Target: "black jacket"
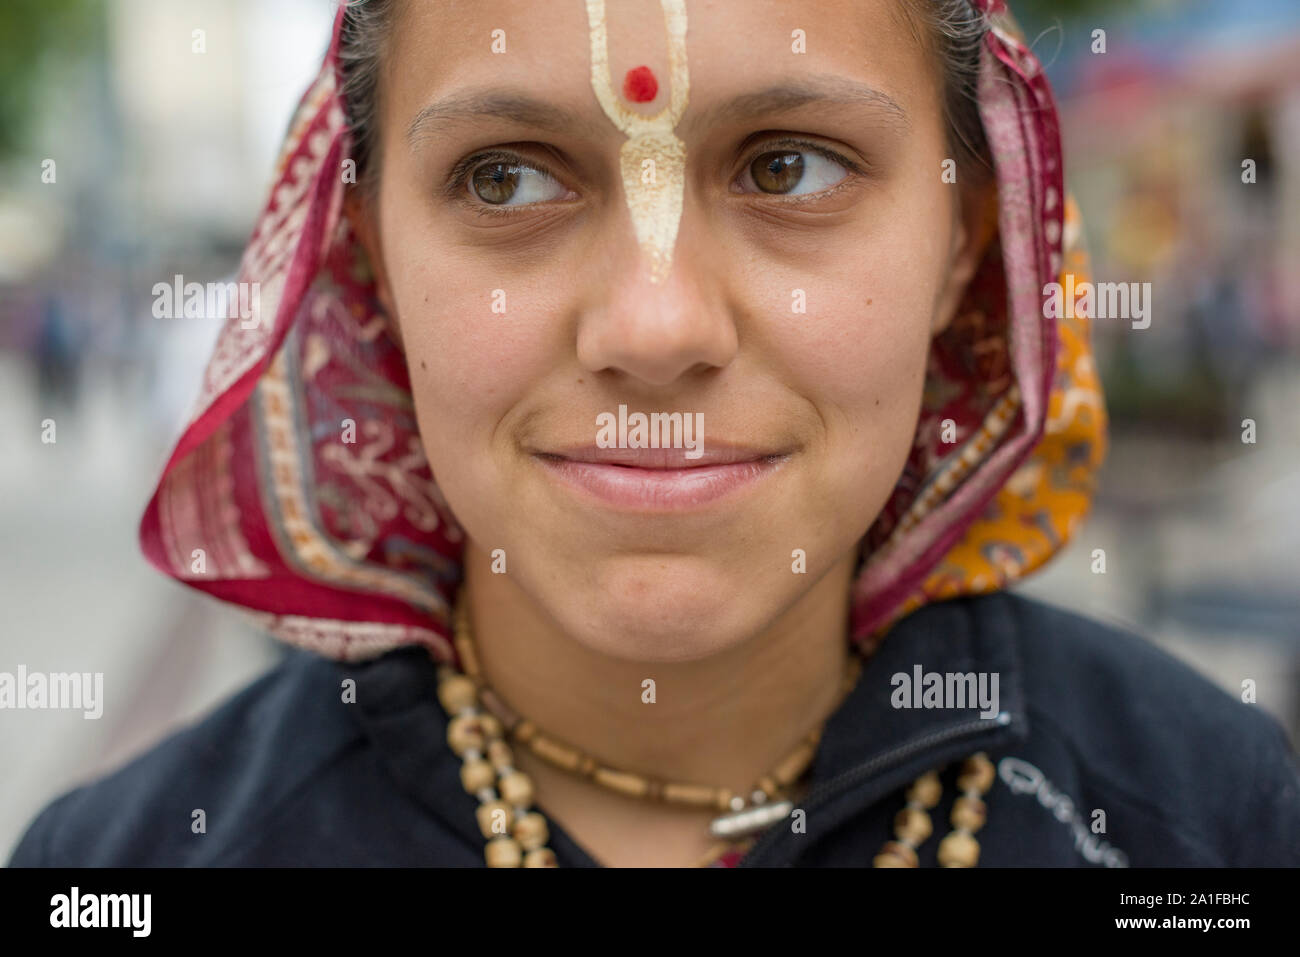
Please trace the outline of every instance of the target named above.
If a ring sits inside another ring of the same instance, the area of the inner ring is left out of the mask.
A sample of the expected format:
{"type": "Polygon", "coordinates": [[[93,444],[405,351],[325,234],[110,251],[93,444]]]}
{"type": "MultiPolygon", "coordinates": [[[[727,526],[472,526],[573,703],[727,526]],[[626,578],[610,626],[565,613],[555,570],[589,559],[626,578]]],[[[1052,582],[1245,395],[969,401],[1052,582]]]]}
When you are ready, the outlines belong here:
{"type": "MultiPolygon", "coordinates": [[[[1257,706],[1241,703],[1146,641],[1014,595],[1002,593],[926,606],[897,624],[865,667],[856,689],[827,723],[803,802],[805,833],[783,823],[771,826],[741,866],[867,866],[888,838],[906,786],[927,769],[955,762],[943,776],[945,797],[932,814],[936,832],[920,849],[921,866],[932,866],[954,797],[956,762],[981,749],[995,761],[999,774],[988,795],[979,866],[1300,865],[1300,771],[1282,728],[1257,706]],[[895,673],[912,675],[917,664],[926,672],[999,674],[1000,714],[987,720],[975,709],[894,708],[895,673]]],[[[483,843],[475,821],[475,799],[460,787],[459,761],[445,744],[445,715],[435,696],[435,667],[422,649],[406,648],[356,666],[297,651],[198,724],[170,737],[114,774],[59,797],[38,816],[13,854],[11,866],[483,865],[483,843]],[[356,678],[356,703],[343,703],[343,680],[356,678]],[[206,812],[206,834],[191,831],[194,810],[206,812]]],[[[553,820],[550,845],[564,867],[596,864],[553,820]]]]}

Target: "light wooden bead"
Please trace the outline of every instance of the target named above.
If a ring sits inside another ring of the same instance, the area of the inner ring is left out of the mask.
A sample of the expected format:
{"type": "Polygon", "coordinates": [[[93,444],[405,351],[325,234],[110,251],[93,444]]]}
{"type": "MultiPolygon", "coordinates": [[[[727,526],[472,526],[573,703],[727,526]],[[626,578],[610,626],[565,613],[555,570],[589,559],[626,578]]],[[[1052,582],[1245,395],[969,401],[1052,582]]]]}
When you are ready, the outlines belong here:
{"type": "Polygon", "coordinates": [[[493,740],[488,743],[487,750],[487,758],[494,768],[498,770],[514,766],[514,759],[512,749],[502,740],[493,740]]]}
{"type": "Polygon", "coordinates": [[[476,704],[477,696],[476,686],[471,679],[462,675],[453,675],[440,682],[438,689],[438,698],[448,713],[454,715],[468,707],[472,707],[476,704]]]}
{"type": "Polygon", "coordinates": [[[782,786],[788,787],[801,776],[811,762],[815,755],[816,750],[815,746],[805,742],[798,747],[774,769],[771,776],[782,786]]]}
{"type": "Polygon", "coordinates": [[[606,768],[597,768],[592,776],[593,780],[605,787],[631,797],[643,797],[648,790],[648,781],[644,777],[628,772],[621,772],[606,768]]]}
{"type": "Polygon", "coordinates": [[[488,867],[520,867],[523,858],[522,851],[518,843],[514,839],[507,837],[498,837],[488,841],[485,847],[485,856],[488,867]]]}
{"type": "Polygon", "coordinates": [[[500,721],[495,715],[486,712],[478,716],[484,733],[486,740],[491,741],[503,738],[504,734],[504,729],[500,721]]]}
{"type": "Polygon", "coordinates": [[[932,808],[939,803],[942,792],[942,784],[937,772],[931,771],[918,778],[905,794],[906,800],[917,804],[926,809],[932,808]]]}
{"type": "Polygon", "coordinates": [[[463,786],[468,793],[475,794],[480,790],[494,786],[496,775],[496,771],[488,761],[478,759],[465,762],[462,766],[460,774],[463,786]]]}
{"type": "Polygon", "coordinates": [[[664,800],[671,803],[687,805],[697,807],[717,807],[717,794],[714,788],[707,785],[666,783],[662,790],[664,800]]]}
{"type": "Polygon", "coordinates": [[[957,779],[957,787],[963,791],[974,791],[980,794],[986,793],[992,785],[996,775],[995,769],[991,761],[981,753],[967,759],[962,766],[961,773],[957,779]]]}
{"type": "Polygon", "coordinates": [[[535,791],[533,783],[525,773],[518,771],[514,771],[503,777],[499,782],[498,789],[502,799],[506,802],[517,807],[527,807],[532,803],[535,791]]]}
{"type": "Polygon", "coordinates": [[[546,820],[540,813],[530,812],[523,815],[516,821],[512,832],[513,836],[525,850],[531,851],[542,847],[547,841],[549,837],[549,831],[546,820]]]}
{"type": "Polygon", "coordinates": [[[873,860],[874,867],[914,868],[918,866],[918,860],[915,850],[908,845],[895,841],[890,841],[883,845],[880,852],[873,860]]]}
{"type": "Polygon", "coordinates": [[[466,675],[479,676],[480,670],[476,653],[472,642],[459,637],[455,641],[456,650],[462,664],[462,669],[466,675]]]}
{"type": "Polygon", "coordinates": [[[986,821],[987,811],[985,803],[978,798],[967,796],[962,796],[955,799],[950,820],[954,827],[961,828],[971,832],[978,831],[986,821]]]}
{"type": "Polygon", "coordinates": [[[499,800],[492,800],[480,804],[476,811],[476,816],[483,836],[490,839],[507,835],[511,832],[514,819],[513,813],[510,807],[506,802],[499,800]],[[498,827],[494,828],[494,816],[497,811],[504,812],[504,818],[496,818],[502,822],[498,827]]]}
{"type": "Polygon", "coordinates": [[[980,849],[978,843],[974,837],[963,831],[954,831],[945,837],[939,845],[937,857],[941,866],[948,867],[974,867],[978,861],[980,849]]]}
{"type": "Polygon", "coordinates": [[[528,868],[554,868],[559,865],[553,851],[548,848],[539,848],[528,852],[524,858],[523,867],[528,868]]]}
{"type": "Polygon", "coordinates": [[[463,756],[469,749],[482,750],[487,741],[478,715],[464,715],[453,718],[449,723],[447,729],[447,740],[449,745],[458,756],[463,756]]]}
{"type": "Polygon", "coordinates": [[[915,846],[921,845],[932,833],[933,827],[929,814],[918,808],[909,806],[901,809],[895,817],[894,822],[895,835],[899,840],[915,846]]]}
{"type": "Polygon", "coordinates": [[[581,757],[580,753],[574,749],[552,740],[543,735],[532,733],[527,740],[528,747],[538,756],[552,765],[571,771],[578,767],[581,757]]]}

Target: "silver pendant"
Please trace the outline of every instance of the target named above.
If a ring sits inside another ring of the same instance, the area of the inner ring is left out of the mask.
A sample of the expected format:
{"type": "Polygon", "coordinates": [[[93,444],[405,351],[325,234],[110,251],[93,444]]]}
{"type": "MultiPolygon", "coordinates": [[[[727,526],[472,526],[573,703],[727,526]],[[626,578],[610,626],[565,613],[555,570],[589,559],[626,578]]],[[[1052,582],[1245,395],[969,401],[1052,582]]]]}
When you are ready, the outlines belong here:
{"type": "Polygon", "coordinates": [[[723,838],[733,838],[746,836],[764,829],[771,824],[789,816],[794,806],[788,799],[773,802],[747,806],[741,810],[722,815],[714,819],[710,825],[710,831],[713,836],[723,838]]]}

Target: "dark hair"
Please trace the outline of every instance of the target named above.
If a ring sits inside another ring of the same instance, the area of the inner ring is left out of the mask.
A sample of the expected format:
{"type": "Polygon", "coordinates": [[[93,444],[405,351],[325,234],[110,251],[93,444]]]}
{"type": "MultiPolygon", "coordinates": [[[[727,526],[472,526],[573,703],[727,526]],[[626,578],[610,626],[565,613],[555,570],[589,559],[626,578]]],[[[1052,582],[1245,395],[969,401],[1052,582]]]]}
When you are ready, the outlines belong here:
{"type": "MultiPolygon", "coordinates": [[[[988,24],[984,14],[973,6],[971,0],[904,0],[899,8],[921,46],[934,56],[943,74],[944,114],[949,146],[960,167],[979,178],[991,168],[982,121],[979,115],[977,89],[981,49],[988,24]]],[[[358,184],[368,191],[374,188],[379,160],[379,141],[377,125],[382,89],[380,78],[398,0],[346,0],[339,53],[344,106],[353,137],[351,155],[357,166],[358,184]]]]}
{"type": "Polygon", "coordinates": [[[347,0],[341,30],[339,56],[344,109],[353,139],[350,156],[356,162],[357,184],[369,192],[374,188],[379,160],[378,116],[381,108],[381,90],[380,77],[395,14],[396,0],[347,0]]]}
{"type": "Polygon", "coordinates": [[[944,115],[949,147],[961,168],[979,178],[992,170],[984,128],[978,107],[978,83],[982,49],[988,28],[987,17],[968,0],[903,0],[902,11],[919,43],[936,57],[943,76],[944,115]]]}

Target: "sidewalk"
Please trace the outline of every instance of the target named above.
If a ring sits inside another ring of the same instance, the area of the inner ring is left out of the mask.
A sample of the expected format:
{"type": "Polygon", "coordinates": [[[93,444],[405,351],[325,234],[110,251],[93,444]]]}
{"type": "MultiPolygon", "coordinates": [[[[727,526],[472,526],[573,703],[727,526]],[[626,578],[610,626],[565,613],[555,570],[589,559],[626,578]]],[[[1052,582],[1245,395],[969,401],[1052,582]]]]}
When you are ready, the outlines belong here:
{"type": "Polygon", "coordinates": [[[5,771],[5,786],[0,789],[0,861],[4,860],[39,808],[71,786],[113,768],[197,716],[266,669],[275,660],[275,646],[244,625],[239,615],[166,579],[143,560],[136,545],[136,525],[169,437],[150,436],[147,421],[102,383],[85,382],[78,415],[55,413],[56,444],[41,444],[40,423],[49,414],[37,408],[30,372],[19,357],[0,353],[0,608],[0,671],[14,672],[21,663],[31,672],[102,672],[105,707],[100,720],[86,720],[80,711],[0,710],[0,765],[5,771]]]}

